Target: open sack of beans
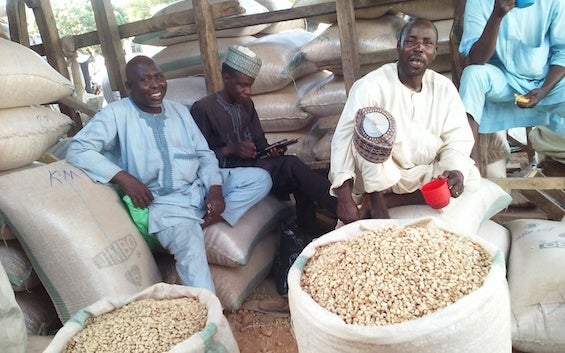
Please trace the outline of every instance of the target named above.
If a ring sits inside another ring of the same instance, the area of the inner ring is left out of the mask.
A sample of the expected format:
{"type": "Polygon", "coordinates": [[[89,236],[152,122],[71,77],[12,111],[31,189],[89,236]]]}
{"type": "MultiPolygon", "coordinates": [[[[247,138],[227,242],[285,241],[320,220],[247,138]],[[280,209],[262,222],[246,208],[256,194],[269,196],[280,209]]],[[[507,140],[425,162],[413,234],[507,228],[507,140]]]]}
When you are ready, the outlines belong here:
{"type": "Polygon", "coordinates": [[[158,283],[132,296],[104,298],[76,313],[57,333],[44,353],[99,352],[170,352],[179,353],[214,352],[239,353],[239,349],[217,297],[206,289],[158,283]]]}
{"type": "Polygon", "coordinates": [[[290,309],[295,336],[301,353],[364,352],[395,353],[421,352],[432,353],[507,353],[511,352],[510,309],[508,287],[505,277],[504,255],[492,245],[473,235],[455,234],[433,217],[414,220],[362,220],[341,227],[317,239],[308,245],[294,263],[288,275],[290,309]]]}

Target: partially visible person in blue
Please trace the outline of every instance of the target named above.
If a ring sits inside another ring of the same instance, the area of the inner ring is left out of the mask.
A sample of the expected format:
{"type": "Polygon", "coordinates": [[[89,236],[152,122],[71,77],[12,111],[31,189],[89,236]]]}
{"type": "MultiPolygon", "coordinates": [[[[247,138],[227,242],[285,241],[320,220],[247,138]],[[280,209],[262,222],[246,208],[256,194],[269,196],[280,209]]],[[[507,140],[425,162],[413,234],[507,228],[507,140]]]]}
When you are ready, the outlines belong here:
{"type": "MultiPolygon", "coordinates": [[[[489,133],[517,127],[545,126],[558,135],[565,136],[565,83],[563,79],[565,75],[565,0],[535,0],[533,4],[526,8],[516,8],[516,0],[467,0],[464,17],[464,27],[459,49],[469,59],[470,65],[465,68],[461,77],[459,90],[477,141],[478,133],[489,133]],[[515,102],[515,94],[524,95],[526,102],[515,102]]],[[[476,147],[473,157],[477,161],[476,147]]]]}
{"type": "Polygon", "coordinates": [[[125,194],[129,195],[136,207],[149,208],[149,232],[157,237],[161,245],[175,255],[176,269],[183,284],[215,291],[207,262],[202,229],[222,219],[234,226],[243,214],[269,193],[272,183],[269,174],[260,168],[238,168],[220,169],[216,158],[185,106],[164,99],[168,85],[162,72],[153,60],[145,56],[136,56],[126,64],[126,85],[130,92],[130,97],[111,103],[100,111],[71,141],[67,156],[68,162],[85,171],[96,182],[117,184],[125,194]]]}

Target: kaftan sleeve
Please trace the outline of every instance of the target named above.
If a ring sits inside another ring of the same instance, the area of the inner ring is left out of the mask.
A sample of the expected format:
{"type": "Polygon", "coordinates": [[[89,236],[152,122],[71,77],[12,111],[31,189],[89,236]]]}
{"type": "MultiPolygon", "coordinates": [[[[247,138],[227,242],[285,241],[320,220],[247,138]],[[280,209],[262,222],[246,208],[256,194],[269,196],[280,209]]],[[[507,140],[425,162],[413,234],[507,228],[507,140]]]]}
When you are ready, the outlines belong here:
{"type": "Polygon", "coordinates": [[[250,126],[249,126],[253,141],[257,150],[261,150],[267,147],[268,143],[257,112],[253,103],[251,99],[246,105],[246,109],[250,115],[250,126]]]}
{"type": "Polygon", "coordinates": [[[552,19],[549,30],[549,39],[551,47],[550,58],[550,65],[565,66],[565,1],[556,1],[554,9],[550,15],[552,19]]]}
{"type": "Polygon", "coordinates": [[[491,12],[494,5],[493,1],[477,0],[467,0],[464,13],[464,27],[459,47],[459,51],[466,56],[468,56],[473,46],[479,39],[482,34],[487,22],[489,14],[485,14],[484,6],[491,6],[491,12]]]}
{"type": "Polygon", "coordinates": [[[106,152],[111,153],[117,148],[118,142],[118,130],[116,118],[118,109],[116,104],[112,104],[99,111],[76,135],[72,137],[67,154],[66,159],[69,163],[83,170],[92,180],[102,183],[107,183],[122,169],[103,154],[106,152]]]}

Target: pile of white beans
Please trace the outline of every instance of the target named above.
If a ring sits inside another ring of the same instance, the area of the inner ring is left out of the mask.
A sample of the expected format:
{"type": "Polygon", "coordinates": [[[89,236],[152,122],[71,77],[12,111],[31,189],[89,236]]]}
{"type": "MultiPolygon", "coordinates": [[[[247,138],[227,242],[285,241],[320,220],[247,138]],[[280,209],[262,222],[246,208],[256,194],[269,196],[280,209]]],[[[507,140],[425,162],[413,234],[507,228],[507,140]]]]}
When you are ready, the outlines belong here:
{"type": "Polygon", "coordinates": [[[421,317],[445,307],[482,286],[492,264],[492,256],[479,244],[468,238],[440,230],[435,230],[419,227],[403,227],[393,226],[365,232],[359,236],[348,240],[333,243],[317,248],[315,255],[308,260],[301,278],[301,286],[318,304],[341,317],[347,323],[367,326],[395,324],[421,317]]]}
{"type": "Polygon", "coordinates": [[[65,349],[64,353],[77,352],[114,352],[167,352],[176,344],[187,339],[204,328],[207,320],[207,308],[195,298],[181,298],[157,300],[153,299],[144,299],[132,302],[120,308],[101,315],[88,318],[83,329],[72,338],[65,349]]]}

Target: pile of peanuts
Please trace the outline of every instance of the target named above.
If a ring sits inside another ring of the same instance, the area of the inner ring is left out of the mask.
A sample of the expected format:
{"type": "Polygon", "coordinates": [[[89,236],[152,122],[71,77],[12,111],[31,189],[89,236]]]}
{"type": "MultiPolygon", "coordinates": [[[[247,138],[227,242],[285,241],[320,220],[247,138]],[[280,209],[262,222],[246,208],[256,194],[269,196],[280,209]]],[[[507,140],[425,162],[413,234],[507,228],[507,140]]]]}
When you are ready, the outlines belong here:
{"type": "Polygon", "coordinates": [[[308,260],[301,277],[301,286],[318,304],[341,317],[347,323],[367,326],[395,324],[425,316],[447,306],[482,286],[492,264],[492,256],[479,244],[468,238],[440,230],[434,230],[421,227],[406,227],[392,226],[370,231],[366,231],[354,238],[318,247],[315,254],[308,260]]]}
{"type": "Polygon", "coordinates": [[[180,298],[159,300],[153,299],[144,299],[131,302],[116,310],[97,316],[92,316],[88,318],[83,329],[72,338],[65,349],[64,353],[77,352],[167,352],[176,344],[187,339],[204,328],[207,320],[207,307],[195,298],[182,297],[180,298]]]}

